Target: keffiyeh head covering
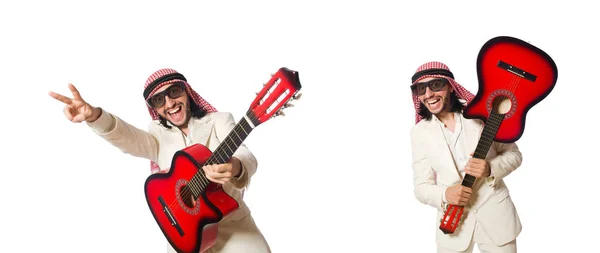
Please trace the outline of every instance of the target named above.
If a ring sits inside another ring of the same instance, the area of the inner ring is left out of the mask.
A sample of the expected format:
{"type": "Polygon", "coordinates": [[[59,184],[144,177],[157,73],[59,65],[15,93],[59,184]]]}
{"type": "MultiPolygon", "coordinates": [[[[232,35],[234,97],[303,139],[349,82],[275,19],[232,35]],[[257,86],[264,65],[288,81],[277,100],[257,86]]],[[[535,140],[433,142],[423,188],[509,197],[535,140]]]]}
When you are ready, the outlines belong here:
{"type": "MultiPolygon", "coordinates": [[[[431,61],[433,62],[428,62],[420,66],[412,77],[412,84],[416,84],[421,80],[429,77],[436,78],[443,78],[449,81],[455,92],[458,98],[465,100],[467,104],[474,98],[474,95],[454,80],[453,74],[448,67],[448,66],[443,63],[435,61],[431,61]]],[[[417,124],[423,117],[420,115],[418,113],[421,108],[421,103],[418,98],[417,94],[412,93],[413,101],[415,109],[415,124],[417,124]]]]}
{"type": "MultiPolygon", "coordinates": [[[[191,100],[190,102],[194,103],[208,113],[216,112],[217,110],[200,96],[197,92],[193,90],[189,84],[184,76],[173,69],[168,68],[164,68],[157,71],[150,75],[145,82],[143,95],[145,100],[154,95],[157,90],[164,86],[177,82],[183,82],[187,93],[190,96],[191,100]]],[[[159,120],[159,115],[157,111],[146,103],[149,112],[153,120],[159,120]]],[[[151,161],[151,170],[153,174],[161,170],[155,162],[151,161]]]]}
{"type": "MultiPolygon", "coordinates": [[[[159,70],[155,72],[146,80],[144,88],[144,98],[146,101],[149,97],[153,96],[156,91],[165,85],[171,84],[177,82],[183,82],[185,85],[187,94],[191,97],[192,101],[201,108],[209,113],[216,112],[216,109],[206,101],[196,92],[191,88],[186,79],[183,75],[172,69],[165,68],[159,70]]],[[[159,115],[156,110],[147,105],[150,114],[153,120],[159,120],[159,115]]]]}

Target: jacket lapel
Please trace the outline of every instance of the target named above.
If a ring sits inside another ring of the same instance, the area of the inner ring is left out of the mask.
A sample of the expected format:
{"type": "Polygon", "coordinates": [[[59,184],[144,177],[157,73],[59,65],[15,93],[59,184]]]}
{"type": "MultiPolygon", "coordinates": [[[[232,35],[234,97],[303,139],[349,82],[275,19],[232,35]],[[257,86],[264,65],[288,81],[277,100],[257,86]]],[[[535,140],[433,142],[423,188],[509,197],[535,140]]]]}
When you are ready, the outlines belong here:
{"type": "Polygon", "coordinates": [[[191,137],[194,143],[198,143],[203,145],[212,150],[210,144],[214,131],[210,131],[213,126],[212,118],[208,114],[206,116],[200,119],[191,118],[190,123],[190,129],[192,133],[191,137]]]}
{"type": "Polygon", "coordinates": [[[432,119],[428,122],[428,126],[429,130],[427,132],[432,134],[429,137],[431,145],[431,153],[436,157],[439,162],[438,164],[443,167],[444,170],[449,171],[448,175],[451,175],[457,177],[454,179],[462,179],[462,175],[461,175],[456,167],[451,151],[447,143],[442,129],[438,122],[432,119]]]}
{"type": "Polygon", "coordinates": [[[466,134],[466,138],[465,139],[466,143],[466,147],[469,152],[469,153],[474,152],[477,147],[481,134],[482,129],[482,125],[481,125],[479,120],[475,120],[465,119],[463,115],[461,114],[460,114],[463,119],[464,134],[466,134]]]}

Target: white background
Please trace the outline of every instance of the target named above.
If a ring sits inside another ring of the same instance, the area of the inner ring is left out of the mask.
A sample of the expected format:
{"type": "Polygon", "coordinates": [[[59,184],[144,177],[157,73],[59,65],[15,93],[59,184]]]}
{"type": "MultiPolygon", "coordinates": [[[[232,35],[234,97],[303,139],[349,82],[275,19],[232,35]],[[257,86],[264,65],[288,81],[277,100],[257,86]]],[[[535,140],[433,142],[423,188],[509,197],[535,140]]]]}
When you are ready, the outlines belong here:
{"type": "Polygon", "coordinates": [[[596,121],[598,106],[598,40],[594,25],[600,22],[591,5],[572,1],[560,2],[499,1],[464,4],[430,1],[373,1],[355,2],[295,1],[145,1],[138,3],[119,1],[18,1],[0,4],[0,68],[2,96],[2,172],[0,179],[0,252],[166,252],[166,243],[144,200],[143,183],[149,174],[148,161],[124,154],[91,132],[85,124],[74,124],[64,119],[63,105],[46,94],[51,90],[70,96],[67,84],[72,81],[91,105],[100,106],[144,130],[150,120],[142,98],[143,84],[152,71],[169,66],[183,73],[194,88],[220,111],[230,111],[238,121],[271,73],[284,66],[299,71],[304,97],[282,117],[275,118],[258,127],[245,142],[260,162],[245,199],[274,252],[435,252],[435,210],[418,202],[413,193],[409,130],[414,124],[414,110],[409,89],[410,77],[420,64],[434,59],[448,64],[459,82],[474,93],[478,92],[475,61],[480,48],[490,38],[504,34],[526,40],[548,53],[558,63],[559,79],[552,93],[528,113],[525,133],[518,143],[525,157],[521,167],[505,179],[524,226],[518,241],[519,252],[584,252],[596,247],[598,231],[598,187],[599,167],[596,160],[599,140],[596,121]]]}

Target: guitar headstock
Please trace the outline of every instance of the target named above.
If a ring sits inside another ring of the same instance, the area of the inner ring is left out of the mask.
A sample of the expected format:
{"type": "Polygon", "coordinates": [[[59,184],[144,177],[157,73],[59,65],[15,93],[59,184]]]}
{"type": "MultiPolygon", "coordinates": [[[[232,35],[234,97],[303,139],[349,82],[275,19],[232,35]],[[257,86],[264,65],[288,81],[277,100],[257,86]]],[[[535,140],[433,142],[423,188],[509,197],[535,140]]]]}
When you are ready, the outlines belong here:
{"type": "Polygon", "coordinates": [[[252,103],[247,114],[252,120],[255,125],[259,125],[276,116],[284,116],[283,109],[294,106],[295,105],[289,103],[293,100],[297,100],[301,97],[301,93],[299,93],[301,86],[299,79],[298,72],[290,70],[284,67],[279,69],[276,73],[271,75],[271,79],[266,83],[264,85],[261,91],[257,92],[257,96],[252,103]]]}
{"type": "Polygon", "coordinates": [[[447,209],[444,215],[442,216],[441,221],[439,228],[444,234],[453,234],[461,221],[462,221],[464,208],[463,206],[449,205],[448,205],[447,209]]]}

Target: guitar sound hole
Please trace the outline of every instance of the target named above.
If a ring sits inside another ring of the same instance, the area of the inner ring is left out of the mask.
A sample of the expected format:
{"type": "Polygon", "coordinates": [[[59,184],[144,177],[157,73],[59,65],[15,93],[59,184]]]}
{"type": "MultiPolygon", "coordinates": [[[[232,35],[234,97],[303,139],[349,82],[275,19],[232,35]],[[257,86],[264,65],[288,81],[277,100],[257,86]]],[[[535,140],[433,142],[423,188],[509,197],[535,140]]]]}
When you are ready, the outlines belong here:
{"type": "Polygon", "coordinates": [[[192,208],[195,206],[196,202],[193,195],[191,190],[190,189],[187,185],[185,185],[180,188],[180,194],[181,198],[186,206],[190,208],[192,208]]]}
{"type": "Polygon", "coordinates": [[[487,109],[488,113],[492,113],[492,111],[497,114],[504,115],[504,119],[508,119],[515,113],[518,106],[517,98],[511,91],[502,89],[501,90],[497,90],[493,92],[488,96],[486,104],[487,109]]]}
{"type": "Polygon", "coordinates": [[[512,102],[510,98],[507,96],[503,95],[499,95],[494,98],[494,99],[492,103],[492,109],[496,112],[500,114],[505,114],[509,112],[512,106],[512,102]]]}

